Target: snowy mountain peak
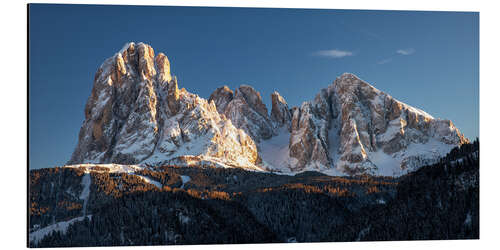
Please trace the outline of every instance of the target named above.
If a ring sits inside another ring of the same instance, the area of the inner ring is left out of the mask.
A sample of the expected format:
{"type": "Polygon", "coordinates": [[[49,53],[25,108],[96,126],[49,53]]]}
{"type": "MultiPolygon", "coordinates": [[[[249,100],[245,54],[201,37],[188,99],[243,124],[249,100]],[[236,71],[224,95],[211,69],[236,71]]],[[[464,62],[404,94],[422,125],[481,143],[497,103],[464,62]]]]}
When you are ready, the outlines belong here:
{"type": "Polygon", "coordinates": [[[166,164],[170,162],[187,165],[235,166],[258,170],[256,165],[260,161],[255,143],[245,132],[237,128],[228,120],[217,112],[215,104],[185,90],[179,89],[177,79],[170,74],[170,61],[162,52],[155,56],[154,51],[149,45],[142,43],[129,43],[113,57],[108,58],[97,71],[91,95],[87,102],[85,112],[86,118],[80,131],[78,144],[69,162],[73,164],[88,163],[108,163],[131,164],[147,163],[152,164],[166,164]]]}
{"type": "Polygon", "coordinates": [[[169,58],[161,52],[156,55],[152,47],[143,43],[128,43],[115,55],[105,60],[96,73],[92,91],[85,107],[85,120],[80,131],[78,143],[69,163],[164,164],[229,167],[238,167],[259,171],[264,170],[291,173],[313,170],[329,174],[354,174],[367,173],[379,175],[400,175],[434,161],[445,154],[452,148],[468,141],[449,120],[436,119],[425,112],[397,100],[350,73],[344,73],[331,84],[317,93],[313,100],[304,102],[300,107],[289,108],[285,99],[276,91],[271,94],[271,107],[270,114],[258,91],[247,85],[242,85],[234,91],[225,86],[216,89],[207,100],[184,89],[179,89],[177,78],[171,75],[169,58]]]}
{"type": "MultiPolygon", "coordinates": [[[[363,81],[353,74],[344,73],[326,88],[321,90],[311,102],[305,102],[293,112],[288,155],[290,159],[276,165],[285,164],[296,171],[315,170],[326,172],[341,172],[351,174],[366,173],[390,175],[399,175],[416,168],[425,163],[430,163],[449,151],[453,147],[467,142],[466,138],[456,129],[450,121],[437,119],[420,110],[403,103],[363,81]]],[[[264,156],[263,161],[272,161],[264,156]]]]}

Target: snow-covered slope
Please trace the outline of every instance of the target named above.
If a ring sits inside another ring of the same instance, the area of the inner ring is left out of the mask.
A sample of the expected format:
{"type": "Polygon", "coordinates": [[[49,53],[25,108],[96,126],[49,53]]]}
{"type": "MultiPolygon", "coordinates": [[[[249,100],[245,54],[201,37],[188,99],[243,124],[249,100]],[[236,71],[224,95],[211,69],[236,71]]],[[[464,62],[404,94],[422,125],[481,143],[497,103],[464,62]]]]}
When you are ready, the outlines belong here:
{"type": "Polygon", "coordinates": [[[61,234],[65,234],[69,226],[74,223],[77,222],[85,220],[85,218],[92,219],[92,215],[86,215],[88,216],[83,216],[74,218],[67,221],[63,221],[52,224],[45,227],[29,233],[29,241],[32,243],[36,244],[46,236],[49,235],[54,232],[60,232],[61,234]]]}
{"type": "Polygon", "coordinates": [[[230,167],[236,167],[260,171],[265,170],[291,174],[309,170],[314,170],[333,175],[366,173],[382,175],[400,175],[427,163],[431,163],[448,152],[452,148],[467,141],[450,120],[437,119],[421,110],[402,103],[351,74],[343,74],[330,85],[319,92],[313,100],[304,102],[300,107],[289,107],[284,97],[275,91],[271,96],[272,106],[270,112],[264,104],[260,93],[250,86],[242,85],[234,91],[225,86],[215,90],[207,100],[178,87],[177,78],[171,75],[169,59],[162,53],[156,54],[149,45],[128,43],[124,48],[103,63],[96,73],[93,89],[85,107],[85,120],[80,131],[78,144],[68,164],[96,163],[101,164],[116,163],[128,165],[134,164],[230,167]]]}

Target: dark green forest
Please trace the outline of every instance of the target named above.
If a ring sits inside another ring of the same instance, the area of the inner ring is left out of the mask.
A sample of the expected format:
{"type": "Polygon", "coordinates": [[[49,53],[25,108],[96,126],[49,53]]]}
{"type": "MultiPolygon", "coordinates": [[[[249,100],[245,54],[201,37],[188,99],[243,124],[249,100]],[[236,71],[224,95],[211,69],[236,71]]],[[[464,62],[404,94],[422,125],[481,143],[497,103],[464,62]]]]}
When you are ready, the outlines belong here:
{"type": "Polygon", "coordinates": [[[84,169],[59,167],[29,171],[29,195],[28,212],[30,233],[58,222],[85,215],[92,216],[70,225],[64,234],[56,230],[38,242],[30,242],[29,247],[98,246],[246,243],[358,241],[399,240],[479,239],[479,140],[472,143],[457,147],[435,164],[422,167],[416,171],[397,178],[364,175],[345,177],[334,177],[315,172],[306,172],[292,176],[254,172],[236,169],[185,167],[170,166],[150,167],[132,174],[109,172],[105,169],[90,172],[90,194],[85,210],[83,200],[79,197],[83,190],[82,179],[86,174],[84,169]],[[140,175],[163,184],[160,188],[143,180],[140,175]],[[180,176],[189,176],[190,180],[184,184],[180,176]]]}

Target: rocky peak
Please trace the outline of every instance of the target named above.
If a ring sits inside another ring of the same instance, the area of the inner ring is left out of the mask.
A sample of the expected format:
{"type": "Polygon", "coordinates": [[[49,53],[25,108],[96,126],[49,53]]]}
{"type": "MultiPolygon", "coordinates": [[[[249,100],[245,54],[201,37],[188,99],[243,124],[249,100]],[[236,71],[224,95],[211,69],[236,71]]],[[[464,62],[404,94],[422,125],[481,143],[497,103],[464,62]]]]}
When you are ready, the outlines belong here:
{"type": "Polygon", "coordinates": [[[353,96],[359,97],[367,99],[372,99],[376,96],[381,94],[385,94],[368,83],[362,80],[354,74],[348,73],[343,73],[340,77],[336,78],[330,88],[329,92],[331,92],[333,87],[336,95],[340,98],[344,100],[348,99],[352,99],[353,96]]]}
{"type": "Polygon", "coordinates": [[[260,93],[253,88],[253,87],[246,85],[241,85],[238,89],[235,94],[235,98],[243,98],[250,107],[258,113],[264,117],[268,117],[268,112],[267,108],[263,102],[260,93]]]}
{"type": "Polygon", "coordinates": [[[180,92],[178,88],[177,78],[173,78],[175,79],[173,80],[168,83],[167,98],[167,103],[169,108],[173,115],[177,113],[179,108],[179,104],[180,92]]]}
{"type": "Polygon", "coordinates": [[[148,45],[141,43],[137,44],[137,48],[138,66],[139,74],[141,74],[143,79],[149,79],[153,76],[156,75],[156,71],[154,63],[154,57],[155,57],[153,48],[152,48],[148,45]]]}
{"type": "Polygon", "coordinates": [[[161,82],[169,82],[173,79],[170,73],[170,64],[169,60],[165,54],[161,53],[160,53],[156,56],[155,60],[158,76],[158,80],[161,82]]]}
{"type": "Polygon", "coordinates": [[[210,94],[209,101],[214,101],[215,104],[219,113],[223,114],[226,108],[227,104],[233,100],[234,94],[232,90],[227,86],[217,88],[211,95],[210,94]]]}
{"type": "Polygon", "coordinates": [[[151,79],[157,75],[159,82],[168,82],[172,80],[172,77],[170,73],[170,64],[169,60],[165,54],[161,53],[155,56],[154,49],[149,45],[142,43],[137,44],[130,42],[125,45],[115,56],[105,61],[99,70],[95,80],[99,77],[106,77],[110,74],[112,82],[122,82],[122,76],[134,77],[139,76],[142,80],[151,79]]]}
{"type": "Polygon", "coordinates": [[[272,109],[271,107],[271,119],[280,127],[284,125],[285,125],[289,126],[292,116],[289,108],[287,103],[283,97],[276,91],[271,94],[272,109]]]}
{"type": "Polygon", "coordinates": [[[231,121],[234,126],[243,130],[256,142],[258,142],[263,139],[269,139],[273,134],[273,125],[268,114],[267,108],[263,102],[260,93],[250,86],[246,85],[242,85],[233,92],[226,85],[215,90],[210,96],[209,101],[213,101],[217,107],[217,111],[231,121]]]}
{"type": "Polygon", "coordinates": [[[258,170],[259,157],[255,143],[243,130],[235,128],[233,124],[218,113],[214,104],[183,89],[179,90],[177,78],[170,76],[170,61],[162,52],[155,56],[153,48],[145,44],[128,43],[116,54],[105,61],[97,71],[91,95],[86,103],[85,120],[80,131],[78,144],[69,163],[108,163],[135,164],[139,163],[166,164],[172,161],[177,164],[212,164],[226,166],[247,167],[258,170]]]}
{"type": "MultiPolygon", "coordinates": [[[[289,155],[282,156],[268,155],[262,159],[266,162],[274,162],[277,166],[286,165],[293,171],[314,170],[324,172],[341,172],[349,174],[355,174],[366,173],[388,175],[399,175],[422,165],[427,164],[449,152],[451,148],[468,141],[449,120],[436,119],[425,112],[397,100],[350,73],[344,73],[326,88],[320,90],[312,101],[303,103],[300,107],[293,107],[292,113],[288,151],[280,151],[289,155]],[[274,161],[273,157],[286,160],[274,161]]],[[[272,139],[269,147],[264,143],[261,147],[272,150],[276,147],[272,139]]],[[[270,116],[275,117],[274,113],[274,106],[270,116]]],[[[280,99],[276,95],[275,100],[280,99]]]]}

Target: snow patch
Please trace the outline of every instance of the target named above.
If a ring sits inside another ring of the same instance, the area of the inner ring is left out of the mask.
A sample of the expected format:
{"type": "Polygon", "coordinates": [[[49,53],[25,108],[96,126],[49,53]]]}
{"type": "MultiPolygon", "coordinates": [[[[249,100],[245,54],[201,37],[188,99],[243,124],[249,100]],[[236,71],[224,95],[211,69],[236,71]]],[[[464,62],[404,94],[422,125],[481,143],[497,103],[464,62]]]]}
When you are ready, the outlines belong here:
{"type": "Polygon", "coordinates": [[[371,230],[371,225],[365,228],[360,231],[356,240],[354,241],[360,241],[368,232],[369,234],[370,228],[371,230]]]}
{"type": "Polygon", "coordinates": [[[182,224],[186,224],[190,222],[190,217],[187,217],[189,216],[182,214],[184,213],[179,213],[178,216],[179,219],[182,224]]]}
{"type": "Polygon", "coordinates": [[[89,173],[87,173],[82,177],[82,181],[81,185],[83,186],[82,194],[81,192],[79,199],[84,200],[82,211],[83,211],[83,216],[87,215],[86,214],[88,200],[90,193],[91,178],[89,173]]]}
{"type": "Polygon", "coordinates": [[[182,184],[180,188],[184,188],[184,185],[192,179],[190,177],[185,175],[181,175],[180,177],[182,181],[182,184]]]}
{"type": "Polygon", "coordinates": [[[408,105],[403,103],[403,104],[406,108],[412,112],[417,113],[419,115],[432,119],[434,119],[434,117],[422,110],[408,105]]]}
{"type": "Polygon", "coordinates": [[[297,160],[289,156],[289,142],[290,134],[286,128],[282,128],[278,131],[277,135],[267,140],[262,140],[258,146],[259,150],[259,154],[263,160],[263,164],[266,169],[286,173],[291,172],[290,167],[295,165],[297,160]]]}
{"type": "Polygon", "coordinates": [[[472,221],[472,219],[471,212],[468,212],[466,218],[464,222],[464,225],[469,226],[471,225],[472,221]]]}
{"type": "Polygon", "coordinates": [[[333,121],[334,125],[332,127],[328,132],[328,141],[329,149],[328,147],[329,152],[329,156],[333,164],[334,163],[335,165],[340,158],[339,152],[340,148],[340,137],[339,133],[340,129],[338,125],[338,121],[333,121]]]}
{"type": "Polygon", "coordinates": [[[139,177],[145,182],[156,186],[157,188],[162,189],[163,185],[159,182],[151,179],[147,177],[141,175],[133,174],[134,175],[139,177]]]}
{"type": "Polygon", "coordinates": [[[83,221],[86,217],[90,220],[92,217],[92,215],[89,215],[85,216],[77,217],[67,221],[62,221],[45,227],[30,233],[29,234],[29,241],[36,244],[45,237],[49,235],[50,233],[55,232],[59,232],[63,234],[65,234],[67,230],[70,225],[76,222],[83,221]]]}
{"type": "Polygon", "coordinates": [[[439,141],[433,138],[424,143],[412,143],[404,150],[392,154],[387,154],[382,150],[380,149],[374,152],[367,152],[369,161],[378,167],[376,174],[384,176],[393,176],[397,177],[412,171],[421,166],[434,163],[439,159],[449,153],[454,146],[439,141]],[[406,164],[405,168],[402,168],[402,164],[406,164]]]}

